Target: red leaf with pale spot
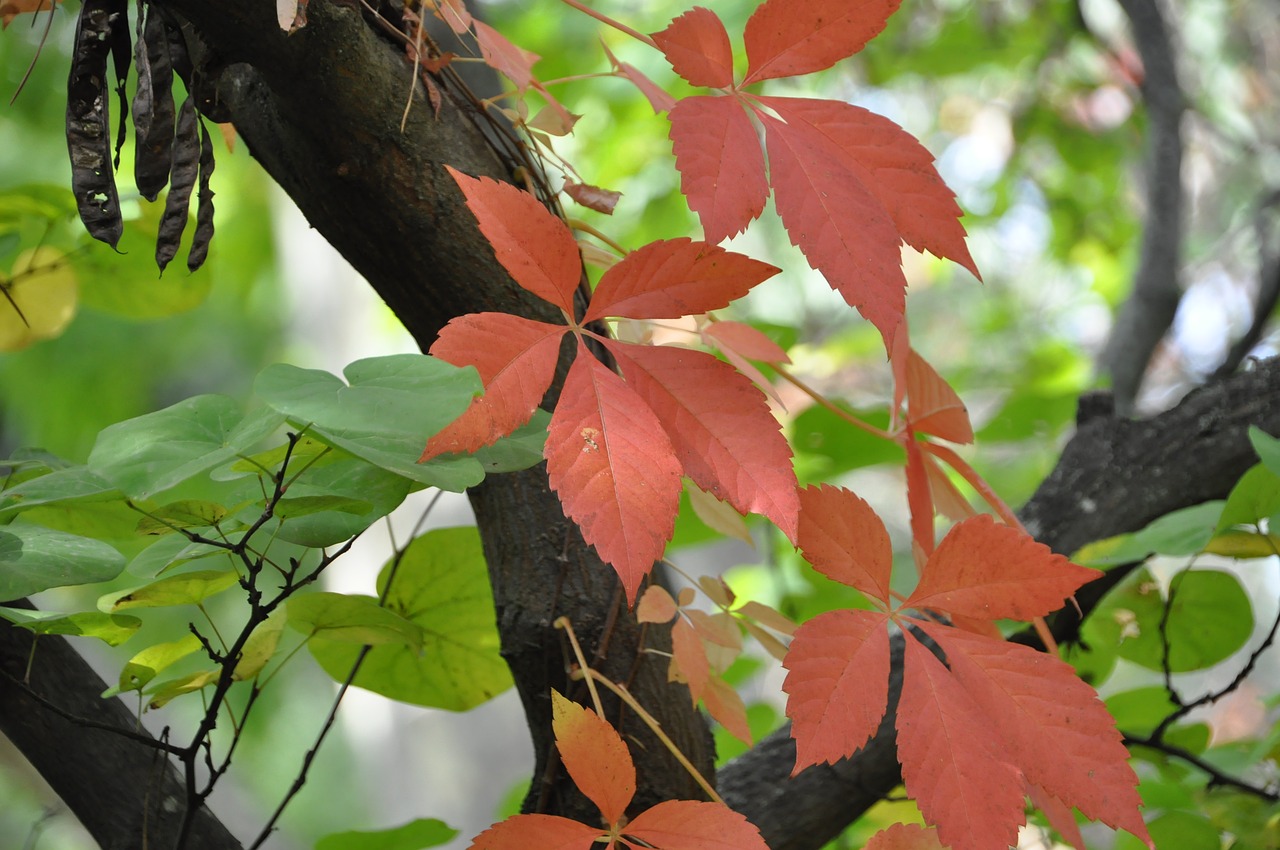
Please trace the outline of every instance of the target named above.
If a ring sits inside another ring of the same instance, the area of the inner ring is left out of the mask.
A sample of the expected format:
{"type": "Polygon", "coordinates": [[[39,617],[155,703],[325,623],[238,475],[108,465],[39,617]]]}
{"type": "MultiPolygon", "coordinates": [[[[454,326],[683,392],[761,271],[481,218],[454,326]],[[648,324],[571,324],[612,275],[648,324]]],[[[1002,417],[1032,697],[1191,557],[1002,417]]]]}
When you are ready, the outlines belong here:
{"type": "Polygon", "coordinates": [[[1098,571],[1076,565],[1036,541],[1024,532],[998,523],[990,515],[980,515],[954,526],[925,564],[919,584],[903,606],[933,609],[985,620],[1011,618],[1025,621],[1045,616],[1056,610],[1083,584],[1102,574],[1098,571]]]}
{"type": "Polygon", "coordinates": [[[900,5],[901,0],[806,0],[798,3],[793,0],[766,0],[748,20],[744,34],[749,66],[744,85],[768,79],[806,74],[824,69],[857,52],[872,38],[883,30],[887,20],[900,5]]]}
{"type": "Polygon", "coordinates": [[[550,424],[545,450],[549,479],[567,515],[578,525],[586,541],[619,573],[630,604],[634,602],[640,582],[660,557],[673,531],[681,487],[680,466],[660,421],[622,380],[600,363],[581,343],[550,424]]]}
{"type": "Polygon", "coordinates": [[[958,263],[981,278],[965,241],[965,231],[959,220],[962,214],[953,193],[937,172],[932,154],[913,136],[890,119],[857,106],[830,100],[772,97],[761,97],[761,101],[773,109],[787,122],[810,127],[859,165],[870,178],[868,185],[889,213],[901,238],[912,247],[958,263]]]}
{"type": "Polygon", "coordinates": [[[783,664],[788,671],[782,687],[788,695],[786,713],[791,720],[797,751],[794,773],[816,763],[830,763],[852,755],[877,731],[887,707],[890,654],[886,615],[859,610],[837,610],[818,615],[798,628],[783,664]]]}
{"type": "Polygon", "coordinates": [[[729,88],[733,82],[733,56],[728,34],[718,16],[708,8],[696,7],[674,19],[667,28],[651,35],[654,41],[678,75],[693,85],[715,88],[729,88]]]}
{"type": "Polygon", "coordinates": [[[566,328],[502,313],[481,313],[462,316],[449,321],[431,348],[431,354],[457,366],[475,366],[485,387],[484,395],[475,399],[461,417],[430,438],[420,462],[444,453],[459,452],[471,453],[510,433],[527,422],[538,407],[553,378],[562,336],[566,328]]]}
{"type": "Polygon", "coordinates": [[[898,733],[898,753],[907,794],[916,801],[926,821],[936,827],[941,841],[955,850],[989,850],[1016,844],[1018,828],[1024,821],[1021,778],[1014,766],[1001,759],[993,744],[994,729],[1004,718],[984,716],[970,695],[920,642],[909,635],[905,642],[905,667],[902,691],[895,723],[898,733]]]}
{"type": "Polygon", "coordinates": [[[639,346],[610,341],[606,343],[632,389],[660,420],[685,472],[700,488],[733,506],[740,513],[757,513],[768,517],[790,538],[795,539],[798,504],[790,447],[763,397],[750,381],[730,366],[702,352],[670,347],[639,346]]]}
{"type": "Polygon", "coordinates": [[[615,823],[622,817],[636,791],[636,773],[629,751],[617,731],[594,712],[567,699],[557,692],[552,690],[553,730],[563,765],[579,789],[599,808],[607,823],[615,823]]]}
{"type": "Polygon", "coordinates": [[[883,523],[868,504],[850,491],[827,485],[800,490],[800,515],[798,527],[797,544],[812,567],[830,578],[854,588],[888,607],[892,553],[892,544],[883,523]]]}
{"type": "MultiPolygon", "coordinates": [[[[628,836],[643,842],[649,847],[663,848],[667,850],[769,850],[757,828],[740,814],[719,803],[683,800],[670,800],[658,804],[634,818],[623,830],[624,840],[628,836]]],[[[626,840],[628,847],[638,847],[635,843],[626,840]]]]}
{"type": "Polygon", "coordinates": [[[693,96],[682,99],[668,113],[671,124],[670,136],[681,180],[681,189],[691,210],[698,214],[708,242],[716,243],[742,232],[763,210],[769,195],[769,185],[765,177],[764,158],[755,128],[740,102],[733,97],[693,96]]]}
{"type": "Polygon", "coordinates": [[[683,238],[651,242],[632,252],[603,275],[593,294],[584,323],[614,315],[638,319],[673,319],[724,308],[758,284],[781,271],[776,267],[710,244],[683,238]]]}
{"type": "Polygon", "coordinates": [[[821,272],[830,285],[881,332],[888,351],[904,315],[906,281],[901,268],[900,237],[892,219],[871,187],[870,174],[814,129],[801,123],[788,124],[759,112],[764,125],[775,204],[791,242],[801,249],[810,265],[821,272]]]}
{"type": "Polygon", "coordinates": [[[482,232],[491,244],[498,260],[517,283],[530,292],[558,307],[568,315],[573,316],[573,298],[582,275],[582,262],[578,246],[566,224],[549,212],[534,196],[511,185],[486,178],[473,178],[446,166],[466,197],[468,207],[476,218],[482,232]]]}

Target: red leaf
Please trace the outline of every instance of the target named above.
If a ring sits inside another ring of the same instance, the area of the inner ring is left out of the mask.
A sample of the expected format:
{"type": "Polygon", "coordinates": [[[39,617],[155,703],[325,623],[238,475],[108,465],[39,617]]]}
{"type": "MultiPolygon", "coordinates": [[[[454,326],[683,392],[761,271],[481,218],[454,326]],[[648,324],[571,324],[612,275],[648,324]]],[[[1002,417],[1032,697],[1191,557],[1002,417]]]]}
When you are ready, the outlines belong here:
{"type": "Polygon", "coordinates": [[[936,830],[924,827],[918,824],[897,823],[873,835],[864,846],[863,850],[946,850],[939,842],[936,830]]]}
{"type": "Polygon", "coordinates": [[[636,610],[637,621],[641,623],[668,623],[676,616],[678,608],[675,601],[663,587],[655,584],[649,586],[642,595],[636,610]]]}
{"type": "Polygon", "coordinates": [[[988,734],[999,735],[1007,760],[1023,772],[1028,781],[1064,803],[1078,808],[1086,817],[1132,833],[1150,844],[1150,838],[1137,808],[1142,804],[1135,789],[1138,779],[1128,763],[1128,753],[1112,718],[1092,688],[1077,677],[1073,669],[1056,657],[1024,646],[930,624],[921,625],[946,653],[951,672],[988,718],[999,718],[999,723],[987,724],[988,734]]]}
{"type": "Polygon", "coordinates": [[[867,503],[850,491],[828,485],[800,490],[800,516],[798,525],[797,542],[807,561],[817,570],[832,579],[854,588],[889,607],[890,603],[890,577],[892,566],[892,544],[883,523],[867,503]]]}
{"type": "Polygon", "coordinates": [[[976,512],[948,475],[934,456],[921,451],[920,454],[926,474],[932,500],[938,513],[956,522],[972,517],[976,512]]]}
{"type": "Polygon", "coordinates": [[[473,28],[485,63],[507,77],[521,93],[532,84],[534,79],[531,69],[540,59],[539,55],[515,45],[494,29],[480,20],[473,19],[473,28]]]}
{"type": "Polygon", "coordinates": [[[530,320],[504,313],[480,313],[461,316],[450,321],[431,348],[432,355],[455,365],[476,367],[485,386],[484,396],[474,399],[464,414],[430,439],[420,460],[424,461],[443,453],[458,452],[470,453],[505,436],[526,423],[540,404],[553,378],[562,336],[567,328],[530,320]]]}
{"type": "Polygon", "coordinates": [[[783,665],[789,671],[782,686],[788,697],[786,712],[791,721],[797,752],[794,774],[813,764],[836,761],[849,756],[863,746],[879,726],[887,708],[890,655],[886,615],[859,610],[838,610],[818,615],[798,628],[783,665]]]}
{"type": "Polygon", "coordinates": [[[688,685],[694,704],[702,698],[711,675],[709,662],[702,641],[693,628],[684,618],[679,618],[672,628],[672,663],[674,670],[678,675],[674,680],[682,681],[688,685]]]}
{"type": "Polygon", "coordinates": [[[681,175],[681,189],[691,209],[698,214],[708,242],[716,243],[742,232],[763,210],[770,191],[764,172],[764,158],[754,125],[735,97],[692,96],[682,99],[669,111],[670,131],[677,168],[681,175]]]}
{"type": "Polygon", "coordinates": [[[553,729],[562,763],[578,788],[598,806],[607,823],[614,824],[621,819],[635,792],[636,774],[629,751],[616,730],[592,711],[567,699],[553,689],[552,693],[553,729]]]}
{"type": "MultiPolygon", "coordinates": [[[[757,828],[740,814],[719,803],[683,800],[669,800],[658,804],[639,815],[625,827],[622,834],[644,842],[650,847],[659,847],[665,850],[769,850],[757,828]]],[[[628,846],[637,846],[628,840],[628,846]]]]}
{"type": "Polygon", "coordinates": [[[891,218],[870,186],[871,176],[815,130],[801,123],[786,124],[760,112],[764,126],[776,207],[791,242],[801,249],[810,265],[821,272],[829,284],[881,331],[888,351],[905,312],[905,279],[901,267],[900,238],[891,218]]]}
{"type": "Polygon", "coordinates": [[[612,214],[615,207],[621,196],[620,192],[605,189],[589,184],[581,184],[567,178],[564,184],[564,192],[576,202],[581,205],[606,214],[612,214]]]}
{"type": "Polygon", "coordinates": [[[748,722],[745,704],[738,692],[721,677],[717,676],[709,679],[702,696],[708,714],[728,732],[736,738],[749,746],[753,743],[752,737],[748,722]]]}
{"type": "Polygon", "coordinates": [[[908,408],[908,419],[915,431],[936,436],[949,441],[963,444],[972,443],[974,436],[966,407],[952,387],[912,348],[908,357],[906,376],[908,408]]]}
{"type": "Polygon", "coordinates": [[[761,393],[735,369],[705,353],[670,347],[638,346],[605,341],[632,389],[660,419],[686,475],[708,493],[731,504],[739,513],[757,513],[768,517],[792,540],[795,536],[799,505],[790,448],[761,393]]]}
{"type": "Polygon", "coordinates": [[[992,747],[993,726],[1002,721],[998,716],[984,717],[969,695],[930,652],[908,633],[905,643],[905,667],[902,692],[897,713],[898,753],[907,794],[916,800],[927,823],[936,826],[941,841],[955,850],[984,850],[1016,844],[1017,828],[1025,822],[1020,778],[1013,766],[1000,759],[992,747]]]}
{"type": "Polygon", "coordinates": [[[552,215],[534,196],[511,185],[486,178],[473,178],[446,166],[466,197],[468,207],[476,217],[481,230],[492,246],[499,262],[520,286],[558,307],[569,316],[573,316],[573,298],[582,274],[581,256],[575,240],[564,222],[552,215]]]}
{"type": "Polygon", "coordinates": [[[934,526],[935,513],[932,492],[922,450],[919,442],[915,440],[914,431],[908,426],[904,436],[903,444],[907,454],[906,477],[908,503],[913,543],[923,558],[932,555],[936,545],[934,526]]]}
{"type": "Polygon", "coordinates": [[[658,86],[642,72],[633,66],[627,63],[620,62],[602,41],[604,51],[616,73],[629,80],[644,94],[656,114],[669,110],[677,103],[672,96],[658,86]]]}
{"type": "Polygon", "coordinates": [[[996,522],[990,515],[980,515],[954,526],[927,562],[915,591],[903,604],[907,607],[929,608],[987,620],[1009,618],[1023,621],[1045,616],[1061,607],[1064,601],[1083,584],[1100,575],[1098,571],[1076,565],[1036,541],[1024,532],[996,522]]]}
{"type": "Polygon", "coordinates": [[[545,451],[551,488],[556,491],[566,512],[603,559],[617,570],[631,604],[641,581],[660,557],[673,531],[681,487],[679,464],[659,420],[621,379],[595,359],[580,342],[578,355],[570,370],[550,424],[545,451]]]}
{"type": "Polygon", "coordinates": [[[447,23],[453,32],[460,35],[469,32],[472,26],[473,19],[463,0],[437,0],[434,11],[436,16],[447,23]]]}
{"type": "Polygon", "coordinates": [[[776,343],[761,331],[750,325],[735,321],[718,321],[708,325],[703,331],[703,337],[710,340],[723,352],[732,351],[742,357],[774,364],[784,364],[792,362],[785,351],[776,343]]]}
{"type": "Polygon", "coordinates": [[[1027,783],[1027,794],[1032,804],[1042,812],[1052,828],[1056,830],[1064,841],[1078,850],[1087,850],[1081,831],[1074,817],[1071,807],[1046,792],[1038,786],[1027,783]]]}
{"type": "Polygon", "coordinates": [[[602,834],[602,830],[563,817],[539,814],[527,814],[514,816],[495,824],[474,838],[468,850],[591,850],[594,840],[602,834]]]}
{"type": "Polygon", "coordinates": [[[744,36],[749,64],[749,69],[743,85],[767,79],[811,73],[829,67],[842,59],[857,53],[869,40],[882,31],[889,17],[900,5],[901,0],[808,0],[798,3],[788,0],[766,0],[747,21],[744,36]]]}
{"type": "Polygon", "coordinates": [[[918,250],[927,250],[942,258],[951,259],[981,278],[967,247],[964,229],[959,220],[962,213],[953,193],[937,172],[932,154],[913,136],[891,120],[863,108],[836,101],[797,98],[761,97],[761,101],[774,110],[790,124],[807,124],[862,167],[870,177],[868,185],[889,213],[902,239],[918,250]]]}
{"type": "Polygon", "coordinates": [[[638,319],[673,319],[720,309],[746,294],[752,287],[778,273],[778,268],[743,255],[727,251],[714,245],[682,238],[651,242],[632,252],[605,273],[596,288],[584,319],[584,323],[612,315],[638,319]]]}
{"type": "Polygon", "coordinates": [[[693,85],[715,88],[728,88],[732,86],[733,56],[728,34],[722,22],[712,10],[704,7],[695,7],[673,20],[667,28],[651,35],[654,41],[678,75],[693,85]]]}

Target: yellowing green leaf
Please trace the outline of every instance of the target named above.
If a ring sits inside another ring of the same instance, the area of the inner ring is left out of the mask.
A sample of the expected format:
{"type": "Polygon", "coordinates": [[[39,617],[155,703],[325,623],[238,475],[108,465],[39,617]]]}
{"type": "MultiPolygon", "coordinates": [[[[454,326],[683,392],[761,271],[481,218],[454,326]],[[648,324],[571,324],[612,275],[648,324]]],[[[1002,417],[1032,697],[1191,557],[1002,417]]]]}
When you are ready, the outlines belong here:
{"type": "Polygon", "coordinates": [[[98,605],[100,610],[112,612],[130,608],[175,606],[196,604],[237,584],[240,576],[234,571],[194,571],[161,579],[137,588],[108,594],[100,599],[98,605]]]}
{"type": "Polygon", "coordinates": [[[16,261],[11,276],[0,284],[7,297],[0,298],[0,351],[17,351],[39,340],[50,339],[60,335],[75,314],[78,296],[78,286],[74,272],[62,251],[46,246],[22,252],[16,261]]]}

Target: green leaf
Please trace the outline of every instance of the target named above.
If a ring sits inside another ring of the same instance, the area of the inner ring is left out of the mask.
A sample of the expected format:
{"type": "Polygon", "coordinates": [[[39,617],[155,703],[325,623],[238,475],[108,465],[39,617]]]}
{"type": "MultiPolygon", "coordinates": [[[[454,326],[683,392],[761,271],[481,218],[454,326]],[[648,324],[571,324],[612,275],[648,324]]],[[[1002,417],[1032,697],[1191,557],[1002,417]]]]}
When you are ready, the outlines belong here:
{"type": "MultiPolygon", "coordinates": [[[[285,517],[277,532],[279,539],[303,546],[318,548],[342,542],[361,532],[374,522],[394,510],[417,485],[408,479],[340,449],[329,448],[322,462],[308,468],[289,487],[290,499],[321,500],[296,503],[301,507],[330,505],[316,511],[303,511],[285,517]],[[364,511],[355,510],[360,503],[367,505],[364,511]]],[[[259,507],[249,512],[255,515],[259,507]]]]}
{"type": "Polygon", "coordinates": [[[196,560],[218,555],[227,555],[227,550],[222,548],[203,543],[192,542],[182,535],[167,535],[162,537],[135,556],[128,566],[129,572],[141,576],[152,576],[174,567],[196,560]]]}
{"type": "MultiPolygon", "coordinates": [[[[1252,633],[1254,622],[1248,595],[1233,575],[1218,570],[1190,570],[1177,574],[1171,583],[1172,600],[1164,628],[1168,646],[1168,668],[1175,673],[1204,669],[1225,660],[1241,648],[1252,633]]],[[[1161,624],[1166,604],[1157,584],[1147,570],[1141,568],[1111,591],[1085,624],[1084,637],[1087,643],[1101,642],[1115,646],[1120,657],[1157,671],[1165,669],[1165,639],[1161,634],[1161,624]]]]}
{"type": "Polygon", "coordinates": [[[368,501],[335,495],[318,495],[280,499],[274,510],[274,515],[286,519],[297,518],[327,511],[335,511],[359,516],[363,516],[373,510],[374,506],[368,501]]]}
{"type": "Polygon", "coordinates": [[[227,509],[221,505],[203,500],[182,500],[166,504],[150,511],[137,522],[136,529],[137,533],[145,535],[166,535],[180,529],[207,527],[217,525],[228,513],[227,509]]]}
{"type": "Polygon", "coordinates": [[[1250,440],[1263,465],[1274,474],[1280,476],[1280,439],[1272,436],[1255,426],[1250,426],[1248,434],[1250,440]]]}
{"type": "Polygon", "coordinates": [[[112,425],[100,432],[89,459],[89,467],[131,497],[146,497],[163,491],[244,453],[278,428],[284,419],[278,413],[264,408],[244,417],[236,401],[221,395],[203,395],[191,398],[159,411],[112,425]]]}
{"type": "MultiPolygon", "coordinates": [[[[394,559],[383,568],[377,584],[381,593],[394,572],[394,580],[387,598],[387,606],[422,628],[423,642],[420,655],[400,646],[377,646],[368,653],[354,684],[403,702],[462,711],[481,704],[511,686],[510,672],[500,655],[491,590],[477,531],[472,527],[436,529],[412,541],[396,566],[394,559]]],[[[319,663],[334,679],[345,679],[357,654],[357,647],[314,638],[308,646],[319,663]]]]}
{"type": "MultiPolygon", "coordinates": [[[[884,463],[901,464],[904,460],[904,452],[895,442],[877,437],[850,426],[848,422],[823,407],[814,405],[795,417],[789,429],[791,442],[796,452],[797,475],[803,480],[825,479],[854,469],[884,463]]],[[[859,411],[846,408],[860,419],[882,429],[888,426],[889,416],[886,410],[859,411]]]]}
{"type": "Polygon", "coordinates": [[[300,436],[293,443],[292,450],[288,443],[251,455],[240,458],[226,468],[215,470],[211,476],[216,480],[231,480],[248,475],[275,475],[287,459],[290,470],[312,469],[320,465],[334,461],[343,455],[328,444],[308,436],[300,436]]]}
{"type": "Polygon", "coordinates": [[[146,648],[135,654],[124,666],[117,685],[104,692],[103,698],[134,690],[140,691],[152,682],[158,674],[176,662],[203,649],[200,640],[193,634],[188,634],[176,641],[161,643],[146,648]]]}
{"type": "Polygon", "coordinates": [[[37,634],[95,637],[111,646],[117,646],[128,640],[141,626],[141,619],[128,615],[107,614],[95,611],[64,614],[60,613],[0,607],[0,617],[37,634]]]}
{"type": "Polygon", "coordinates": [[[1232,489],[1227,499],[1215,530],[1221,532],[1239,525],[1256,525],[1259,520],[1267,518],[1280,509],[1280,477],[1262,464],[1258,464],[1247,471],[1232,489]]]}
{"type": "Polygon", "coordinates": [[[398,644],[417,654],[421,650],[423,641],[422,628],[389,609],[380,606],[374,597],[326,592],[318,592],[289,598],[286,604],[289,625],[308,636],[311,641],[321,639],[355,645],[356,652],[364,645],[398,644]]]}
{"type": "Polygon", "coordinates": [[[474,370],[464,370],[425,355],[405,354],[356,361],[344,369],[349,385],[327,372],[279,364],[264,369],[255,383],[255,392],[268,404],[311,433],[378,466],[424,484],[459,491],[480,482],[484,471],[475,459],[463,456],[417,464],[427,439],[461,414],[481,388],[474,370]]]}
{"type": "Polygon", "coordinates": [[[152,697],[148,704],[149,709],[159,709],[173,699],[184,694],[201,690],[205,687],[218,681],[222,673],[221,667],[210,670],[196,672],[174,679],[162,682],[154,686],[147,691],[152,697]]]}
{"type": "Polygon", "coordinates": [[[550,416],[548,412],[538,408],[534,413],[530,421],[509,435],[488,446],[479,449],[473,456],[482,466],[487,474],[519,471],[536,465],[543,460],[543,452],[550,416]]]}
{"type": "Polygon", "coordinates": [[[125,494],[86,466],[72,466],[29,479],[0,493],[0,517],[12,516],[19,512],[42,506],[72,502],[122,500],[125,494]]]}
{"type": "Polygon", "coordinates": [[[1129,535],[1120,535],[1086,545],[1073,555],[1072,560],[1082,565],[1103,568],[1120,564],[1142,561],[1152,554],[1175,556],[1187,556],[1201,553],[1216,531],[1225,504],[1222,500],[1207,502],[1174,512],[1155,520],[1139,531],[1129,535]]]}
{"type": "Polygon", "coordinates": [[[1121,692],[1105,698],[1106,707],[1115,719],[1117,727],[1127,734],[1143,736],[1148,735],[1162,722],[1177,710],[1170,698],[1167,690],[1162,686],[1151,686],[1121,692]]]}
{"type": "Polygon", "coordinates": [[[418,819],[394,828],[376,831],[347,831],[326,836],[317,841],[314,850],[420,850],[445,844],[458,835],[458,831],[435,819],[418,819]]]}
{"type": "Polygon", "coordinates": [[[13,523],[0,530],[0,601],[16,599],[51,588],[108,581],[118,576],[124,567],[125,557],[110,545],[101,541],[22,523],[13,523]]]}
{"type": "Polygon", "coordinates": [[[220,571],[206,570],[189,572],[161,579],[142,586],[105,595],[98,602],[99,610],[110,612],[131,608],[165,607],[198,604],[207,598],[238,584],[239,576],[234,570],[220,571]]]}
{"type": "Polygon", "coordinates": [[[276,608],[267,619],[256,626],[244,645],[233,672],[233,680],[240,681],[255,678],[275,653],[285,625],[285,608],[276,608]]]}

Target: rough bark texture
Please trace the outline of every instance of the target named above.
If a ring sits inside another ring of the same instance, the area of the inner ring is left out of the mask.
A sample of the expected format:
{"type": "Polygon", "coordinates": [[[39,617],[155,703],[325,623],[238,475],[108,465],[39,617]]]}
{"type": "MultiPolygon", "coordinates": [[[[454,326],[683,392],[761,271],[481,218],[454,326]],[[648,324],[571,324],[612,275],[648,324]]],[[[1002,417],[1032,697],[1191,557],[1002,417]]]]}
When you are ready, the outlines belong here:
{"type": "MultiPolygon", "coordinates": [[[[278,31],[271,4],[255,0],[163,0],[161,7],[182,18],[189,38],[198,38],[208,110],[226,110],[257,159],[296,201],[311,222],[370,282],[424,348],[452,316],[489,309],[540,316],[539,309],[502,273],[442,165],[503,179],[508,168],[463,110],[447,102],[438,119],[424,101],[415,106],[404,134],[398,127],[410,76],[402,52],[376,35],[355,6],[328,0],[310,0],[308,27],[290,37],[278,31]]],[[[563,515],[541,469],[493,478],[471,493],[491,570],[503,644],[525,704],[539,762],[530,807],[592,819],[595,810],[573,791],[552,759],[548,688],[576,691],[567,674],[572,659],[554,618],[569,616],[595,665],[630,685],[699,768],[710,774],[711,752],[704,722],[691,708],[686,688],[665,683],[665,660],[641,652],[641,646],[666,647],[667,635],[643,632],[621,608],[618,584],[563,515]]],[[[1177,410],[1146,424],[1102,417],[1086,423],[1024,515],[1040,538],[1064,551],[1099,536],[1130,530],[1167,511],[1222,493],[1251,461],[1243,434],[1249,423],[1280,433],[1280,370],[1269,364],[1218,389],[1204,390],[1177,410]]],[[[790,777],[795,751],[785,728],[723,770],[720,785],[731,804],[759,825],[773,850],[817,848],[898,783],[891,722],[854,760],[790,777]]],[[[53,721],[6,684],[0,699],[6,731],[46,776],[64,770],[70,778],[58,791],[107,848],[137,846],[143,805],[164,790],[153,790],[150,749],[79,728],[39,726],[53,721]],[[112,802],[96,797],[98,784],[129,792],[112,802]]],[[[46,645],[64,646],[63,639],[42,639],[36,684],[56,702],[101,722],[132,726],[115,701],[97,700],[102,683],[46,645]]],[[[699,796],[688,777],[633,718],[624,718],[624,734],[638,738],[639,807],[663,798],[699,796]]],[[[20,630],[0,625],[0,657],[8,670],[26,655],[20,630]]],[[[200,847],[236,847],[230,840],[200,847]]]]}

